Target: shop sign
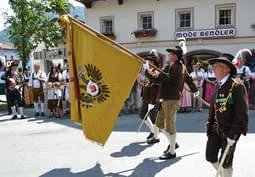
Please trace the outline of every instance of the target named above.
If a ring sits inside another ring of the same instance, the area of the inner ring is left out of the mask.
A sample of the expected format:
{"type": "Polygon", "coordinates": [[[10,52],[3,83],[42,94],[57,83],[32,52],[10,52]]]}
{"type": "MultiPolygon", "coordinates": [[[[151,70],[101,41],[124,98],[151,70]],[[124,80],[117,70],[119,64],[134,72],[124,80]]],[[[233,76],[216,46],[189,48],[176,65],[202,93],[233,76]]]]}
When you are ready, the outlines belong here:
{"type": "Polygon", "coordinates": [[[223,38],[234,37],[236,34],[236,29],[234,28],[229,28],[225,29],[209,29],[201,30],[185,31],[181,31],[175,32],[175,37],[176,39],[183,38],[190,39],[207,38],[223,38]]]}

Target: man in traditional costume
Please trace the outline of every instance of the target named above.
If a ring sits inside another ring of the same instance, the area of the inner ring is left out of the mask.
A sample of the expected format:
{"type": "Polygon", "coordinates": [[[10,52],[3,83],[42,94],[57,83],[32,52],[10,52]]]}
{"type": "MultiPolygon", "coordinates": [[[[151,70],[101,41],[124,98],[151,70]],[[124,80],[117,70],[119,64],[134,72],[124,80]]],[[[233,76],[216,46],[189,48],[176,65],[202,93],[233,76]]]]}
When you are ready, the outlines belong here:
{"type": "Polygon", "coordinates": [[[6,71],[6,72],[1,78],[1,79],[6,81],[7,94],[7,98],[9,103],[11,107],[12,113],[12,119],[16,119],[18,118],[18,114],[16,108],[17,105],[20,114],[20,118],[23,119],[25,118],[24,115],[23,111],[24,99],[22,95],[23,83],[24,82],[23,78],[21,74],[18,74],[17,69],[18,64],[14,62],[12,62],[10,66],[10,69],[6,71]]]}
{"type": "Polygon", "coordinates": [[[183,56],[183,50],[178,46],[175,47],[177,48],[167,49],[169,53],[168,64],[164,67],[163,72],[159,72],[155,73],[147,69],[145,74],[151,81],[156,83],[160,83],[159,100],[160,101],[159,106],[159,111],[156,120],[156,124],[163,133],[167,138],[169,142],[167,149],[160,158],[161,160],[171,159],[176,157],[175,147],[176,141],[176,115],[177,109],[180,104],[180,98],[183,90],[184,80],[188,84],[192,92],[197,92],[197,89],[193,82],[192,78],[188,74],[186,68],[182,63],[181,60],[183,56]]]}
{"type": "Polygon", "coordinates": [[[33,99],[35,110],[35,116],[39,116],[40,115],[39,110],[39,100],[40,98],[41,112],[41,116],[45,116],[45,103],[44,105],[45,99],[44,90],[43,90],[45,82],[47,81],[47,77],[45,73],[46,72],[40,71],[40,66],[39,64],[35,64],[34,67],[34,72],[32,72],[31,77],[29,81],[29,87],[32,88],[33,95],[33,99]]]}
{"type": "MultiPolygon", "coordinates": [[[[158,110],[156,103],[157,96],[159,89],[159,84],[157,83],[151,83],[149,79],[145,78],[145,80],[142,91],[142,96],[143,100],[141,110],[139,115],[142,120],[144,120],[145,124],[147,125],[151,132],[147,138],[147,143],[150,144],[154,144],[159,142],[160,141],[158,137],[159,130],[155,124],[157,114],[158,110]]],[[[143,67],[150,69],[152,73],[153,71],[153,67],[152,69],[150,65],[149,67],[149,63],[159,68],[160,61],[157,59],[155,55],[150,55],[146,57],[145,60],[147,60],[147,65],[146,65],[143,67]]]]}
{"type": "Polygon", "coordinates": [[[230,60],[224,57],[220,57],[218,58],[214,58],[209,60],[209,64],[213,65],[217,83],[214,94],[211,101],[209,113],[209,117],[207,125],[207,133],[208,137],[206,149],[206,160],[212,163],[213,167],[220,172],[221,177],[232,177],[233,170],[232,168],[232,164],[237,141],[240,139],[241,134],[246,135],[248,127],[248,101],[247,92],[245,87],[242,81],[238,78],[236,79],[232,76],[236,74],[236,69],[230,60]],[[227,146],[230,148],[225,159],[223,164],[223,168],[219,167],[219,160],[218,155],[220,151],[224,152],[227,146]]]}

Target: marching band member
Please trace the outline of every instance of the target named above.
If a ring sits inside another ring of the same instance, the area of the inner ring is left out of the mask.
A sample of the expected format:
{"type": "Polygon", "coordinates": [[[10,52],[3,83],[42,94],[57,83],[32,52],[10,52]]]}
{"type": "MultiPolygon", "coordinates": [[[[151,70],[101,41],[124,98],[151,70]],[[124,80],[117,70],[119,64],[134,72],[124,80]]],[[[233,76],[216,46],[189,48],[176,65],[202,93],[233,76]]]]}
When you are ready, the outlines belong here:
{"type": "MultiPolygon", "coordinates": [[[[148,80],[148,78],[145,78],[145,81],[143,86],[142,95],[143,100],[141,110],[139,115],[142,120],[145,119],[145,123],[148,127],[149,128],[151,133],[150,134],[147,138],[147,143],[150,144],[154,144],[159,142],[160,141],[158,138],[159,129],[157,128],[155,124],[157,112],[158,112],[157,109],[156,104],[157,94],[159,90],[159,84],[153,83],[148,80]],[[149,113],[147,117],[144,117],[148,114],[146,113],[149,112],[149,113]]],[[[144,67],[147,69],[153,70],[149,65],[148,63],[157,67],[159,67],[159,60],[153,55],[149,55],[144,59],[148,61],[147,62],[144,67]]]]}
{"type": "Polygon", "coordinates": [[[220,57],[218,58],[214,58],[209,60],[209,64],[213,65],[217,83],[214,95],[211,100],[209,112],[209,117],[207,125],[207,135],[208,137],[206,149],[206,160],[212,163],[213,167],[220,172],[221,177],[232,177],[233,170],[232,165],[236,144],[242,134],[246,135],[248,128],[248,100],[246,88],[242,82],[239,78],[233,78],[236,73],[236,69],[230,60],[224,57],[220,57]],[[219,167],[219,162],[218,155],[221,149],[222,155],[228,145],[230,148],[228,152],[223,164],[223,168],[219,167]]]}
{"type": "Polygon", "coordinates": [[[192,92],[197,92],[196,86],[192,83],[192,79],[188,76],[186,68],[182,63],[181,60],[183,56],[183,50],[178,46],[175,47],[177,48],[167,49],[169,53],[168,64],[164,67],[163,72],[154,73],[147,69],[145,74],[151,81],[156,83],[160,83],[159,99],[160,99],[159,111],[156,118],[156,124],[163,133],[167,138],[169,142],[167,149],[159,158],[163,160],[175,158],[176,156],[175,147],[176,149],[176,116],[177,108],[179,107],[181,94],[183,89],[184,81],[188,84],[192,92]]]}
{"type": "Polygon", "coordinates": [[[10,66],[10,69],[6,71],[6,72],[2,77],[1,79],[6,81],[7,93],[7,98],[10,104],[12,112],[12,119],[16,119],[18,118],[18,114],[15,106],[18,105],[21,120],[22,119],[24,119],[23,107],[24,101],[22,96],[23,78],[21,74],[18,74],[17,69],[18,64],[14,62],[12,62],[10,66]]]}

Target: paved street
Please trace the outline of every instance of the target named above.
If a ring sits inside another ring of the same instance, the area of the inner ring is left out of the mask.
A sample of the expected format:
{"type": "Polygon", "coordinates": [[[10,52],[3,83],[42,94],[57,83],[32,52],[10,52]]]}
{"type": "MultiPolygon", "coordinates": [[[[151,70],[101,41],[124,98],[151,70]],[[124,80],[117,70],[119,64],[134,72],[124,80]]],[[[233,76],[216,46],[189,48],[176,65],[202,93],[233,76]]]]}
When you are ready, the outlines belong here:
{"type": "MultiPolygon", "coordinates": [[[[148,134],[145,127],[143,127],[143,132],[138,134],[136,132],[140,122],[137,115],[126,115],[120,117],[113,132],[104,148],[85,140],[82,133],[80,126],[72,123],[67,117],[63,120],[52,120],[44,118],[34,118],[31,109],[26,109],[27,114],[32,117],[24,120],[9,120],[11,116],[6,116],[2,110],[0,117],[0,143],[1,147],[0,166],[0,177],[101,177],[107,176],[112,177],[124,177],[128,176],[135,177],[165,177],[169,176],[178,177],[214,177],[215,172],[211,166],[205,160],[204,156],[205,150],[206,136],[204,132],[204,127],[207,117],[207,109],[200,113],[192,113],[178,114],[177,124],[178,132],[178,142],[181,146],[177,151],[177,159],[166,161],[161,161],[157,159],[158,157],[166,147],[166,139],[161,135],[161,142],[155,145],[150,146],[143,142],[148,134]]],[[[255,160],[254,156],[255,142],[255,112],[251,110],[250,119],[250,132],[247,137],[242,137],[238,145],[234,165],[234,177],[251,177],[255,176],[255,160]]]]}

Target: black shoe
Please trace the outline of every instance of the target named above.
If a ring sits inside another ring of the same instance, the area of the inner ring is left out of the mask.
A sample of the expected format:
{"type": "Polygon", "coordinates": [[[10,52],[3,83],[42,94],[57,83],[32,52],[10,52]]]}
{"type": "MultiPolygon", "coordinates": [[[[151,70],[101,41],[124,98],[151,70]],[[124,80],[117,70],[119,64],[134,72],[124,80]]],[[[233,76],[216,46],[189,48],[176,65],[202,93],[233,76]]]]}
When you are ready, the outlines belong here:
{"type": "Polygon", "coordinates": [[[21,115],[20,119],[25,119],[25,116],[23,115],[21,115]]]}
{"type": "Polygon", "coordinates": [[[147,143],[150,144],[155,144],[160,142],[160,139],[158,137],[157,140],[154,136],[153,138],[147,140],[147,143]]]}
{"type": "Polygon", "coordinates": [[[35,115],[35,117],[38,117],[40,115],[39,112],[36,112],[35,115]]]}
{"type": "MultiPolygon", "coordinates": [[[[169,150],[170,148],[170,146],[169,144],[167,148],[164,152],[165,155],[169,150]]],[[[175,149],[178,149],[180,147],[178,143],[175,144],[175,149]]]]}
{"type": "Polygon", "coordinates": [[[151,132],[147,138],[147,140],[148,140],[154,137],[154,134],[152,133],[151,132]]]}
{"type": "Polygon", "coordinates": [[[161,160],[166,160],[176,158],[176,152],[175,154],[171,154],[169,151],[168,153],[164,153],[163,155],[158,158],[161,160]]]}
{"type": "Polygon", "coordinates": [[[41,116],[44,117],[45,115],[45,113],[43,112],[41,112],[41,116]]]}
{"type": "Polygon", "coordinates": [[[14,115],[11,119],[13,120],[18,118],[17,115],[14,115]]]}

